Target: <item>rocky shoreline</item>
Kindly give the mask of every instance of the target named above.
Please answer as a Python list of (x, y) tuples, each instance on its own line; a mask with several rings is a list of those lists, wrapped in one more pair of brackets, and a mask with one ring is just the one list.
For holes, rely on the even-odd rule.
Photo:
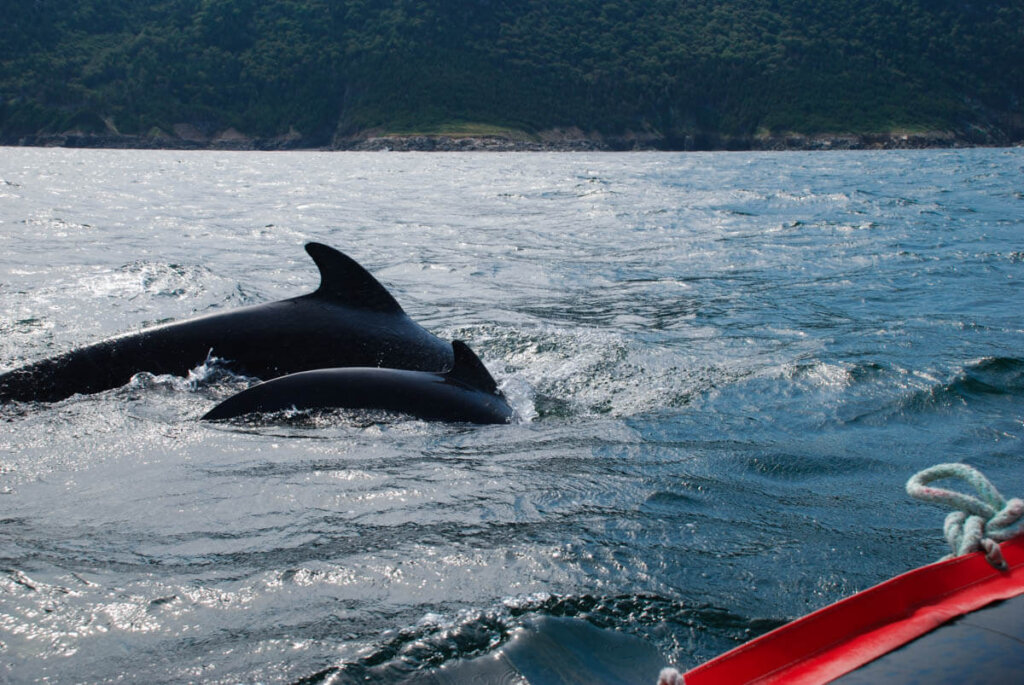
[(650, 137), (611, 137), (595, 136), (574, 138), (532, 139), (523, 140), (493, 136), (376, 136), (335, 142), (331, 149), (363, 151), (676, 151), (767, 151), (932, 149), (988, 146), (997, 147), (1019, 145), (1022, 141), (1000, 141), (984, 138), (970, 140), (950, 132), (919, 133), (815, 135), (790, 134), (778, 136), (732, 137), (709, 135), (696, 135), (678, 139)]
[(250, 137), (231, 128), (208, 137), (185, 125), (178, 125), (173, 134), (128, 135), (111, 133), (86, 133), (71, 131), (59, 134), (40, 134), (0, 140), (0, 145), (44, 147), (130, 149), (207, 150), (305, 150), (425, 152), (581, 152), (604, 151), (775, 151), (925, 149), (1021, 146), (1024, 141), (1006, 139), (979, 131), (969, 137), (949, 131), (867, 134), (798, 134), (740, 137), (698, 134), (677, 138), (665, 138), (652, 135), (627, 135), (614, 137), (583, 133), (577, 130), (545, 132), (535, 136), (524, 135), (360, 135), (336, 138), (330, 141), (311, 140), (294, 131), (286, 135), (269, 138)]

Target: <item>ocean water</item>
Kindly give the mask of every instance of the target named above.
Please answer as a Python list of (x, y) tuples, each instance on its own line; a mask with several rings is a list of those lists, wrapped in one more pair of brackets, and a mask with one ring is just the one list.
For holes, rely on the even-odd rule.
[(189, 379), (141, 374), (125, 387), (55, 403), (0, 405), (0, 682), (399, 682), (501, 650), (522, 625), (558, 616), (647, 643), (666, 664), (689, 668), (769, 628), (945, 554), (941, 509), (909, 500), (902, 487), (913, 472), (939, 462), (965, 461), (982, 470), (1007, 496), (1024, 494), (1024, 150), (790, 153), (486, 154), (98, 151), (0, 148), (0, 371), (139, 327), (310, 292), (318, 274), (301, 247), (312, 239), (341, 249), (375, 273), (413, 318), (441, 337), (466, 339), (490, 369), (519, 415), (512, 425), (472, 427), (357, 415), (316, 415), (255, 424), (206, 425), (196, 418), (248, 382), (200, 362)]

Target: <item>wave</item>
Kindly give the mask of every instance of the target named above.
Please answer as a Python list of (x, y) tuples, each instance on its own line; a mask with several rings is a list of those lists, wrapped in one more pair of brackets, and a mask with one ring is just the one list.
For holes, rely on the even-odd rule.
[(457, 330), (452, 335), (468, 340), (480, 353), (519, 415), (525, 422), (554, 420), (569, 421), (599, 417), (627, 417), (686, 406), (697, 396), (711, 388), (734, 381), (744, 370), (730, 369), (728, 359), (702, 359), (694, 352), (663, 345), (653, 345), (627, 332), (587, 326), (563, 326), (549, 324), (541, 326), (493, 329)]
[(987, 357), (966, 366), (963, 375), (963, 380), (950, 385), (950, 389), (956, 391), (959, 383), (967, 392), (974, 392), (1002, 394), (1018, 394), (1024, 391), (1024, 360), (1016, 358), (1002, 357)]
[(854, 417), (850, 422), (887, 420), (896, 417), (926, 416), (958, 407), (975, 407), (994, 401), (999, 402), (1024, 397), (1024, 360), (1013, 357), (986, 357), (966, 364), (953, 373), (948, 380), (940, 380), (926, 374), (918, 374), (917, 378), (926, 382), (922, 385), (912, 385), (904, 381), (905, 392), (890, 401), (877, 406)]
[[(437, 614), (428, 614), (417, 624), (387, 634), (372, 651), (357, 659), (325, 669), (296, 681), (296, 685), (357, 682), (380, 683), (409, 682), (434, 682), (422, 678), (436, 669), (497, 652), (521, 629), (539, 618), (571, 619), (592, 628), (616, 630), (628, 627), (629, 632), (652, 639), (668, 625), (684, 630), (700, 630), (707, 637), (717, 637), (726, 643), (750, 638), (782, 625), (786, 621), (770, 619), (752, 619), (706, 604), (692, 604), (651, 594), (606, 596), (541, 594), (527, 597), (508, 599), (501, 606), (485, 612), (467, 612), (451, 620)], [(601, 643), (574, 643), (570, 648), (590, 650), (595, 661), (600, 660)], [(599, 633), (591, 631), (582, 634), (600, 637)], [(541, 660), (546, 658), (540, 649), (536, 657)], [(655, 651), (648, 642), (645, 648)]]
[(148, 372), (140, 372), (134, 375), (127, 385), (121, 390), (131, 393), (139, 391), (169, 391), (181, 393), (195, 393), (212, 389), (217, 396), (233, 394), (259, 380), (238, 374), (227, 367), (228, 361), (211, 355), (206, 360), (189, 371), (185, 377), (168, 374), (155, 374)]
[(966, 406), (1001, 397), (1011, 397), (1024, 395), (1024, 360), (1004, 357), (989, 357), (970, 363), (954, 375), (952, 379), (915, 392), (901, 401), (899, 405), (900, 412), (906, 414), (928, 413), (956, 406)]

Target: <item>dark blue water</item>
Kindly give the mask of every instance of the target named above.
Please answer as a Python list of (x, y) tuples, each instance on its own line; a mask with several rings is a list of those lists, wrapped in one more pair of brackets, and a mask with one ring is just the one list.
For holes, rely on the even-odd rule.
[(210, 426), (195, 419), (245, 382), (201, 367), (188, 379), (140, 375), (126, 387), (51, 404), (0, 407), (0, 681), (393, 682), (500, 649), (518, 627), (546, 617), (568, 617), (643, 639), (668, 663), (688, 668), (757, 633), (944, 554), (941, 510), (909, 501), (902, 487), (915, 470), (958, 459), (979, 467), (1009, 496), (1024, 494), (1024, 150), (746, 154), (492, 154), (206, 153), (1, 149), (0, 154), (0, 366), (3, 370), (137, 327), (309, 292), (318, 278), (301, 245), (311, 239), (341, 248), (377, 275), (415, 319), (442, 337), (466, 339), (490, 368), (520, 415), (513, 426), (470, 427), (312, 415), (270, 425)]

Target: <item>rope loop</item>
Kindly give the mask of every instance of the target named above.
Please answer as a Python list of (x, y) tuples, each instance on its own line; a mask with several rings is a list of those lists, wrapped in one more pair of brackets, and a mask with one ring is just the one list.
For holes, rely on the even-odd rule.
[[(955, 510), (946, 516), (944, 533), (953, 553), (945, 558), (949, 558), (983, 550), (990, 563), (1001, 570), (1006, 568), (998, 543), (1024, 532), (1024, 500), (1017, 498), (1005, 499), (985, 476), (969, 465), (960, 463), (948, 463), (934, 466), (911, 476), (906, 485), (907, 493), (916, 499), (937, 504)], [(978, 497), (929, 486), (932, 482), (948, 478), (956, 478), (964, 481), (973, 488)]]

